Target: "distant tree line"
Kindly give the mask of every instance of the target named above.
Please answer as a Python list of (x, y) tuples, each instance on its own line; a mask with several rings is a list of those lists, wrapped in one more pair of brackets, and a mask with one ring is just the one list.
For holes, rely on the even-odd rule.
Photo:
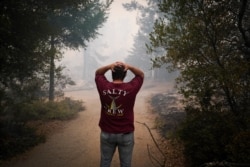
[(154, 23), (155, 20), (164, 14), (160, 12), (158, 6), (158, 1), (156, 0), (145, 0), (146, 4), (141, 4), (140, 2), (136, 1), (132, 1), (128, 3), (123, 4), (124, 8), (129, 11), (137, 10), (137, 23), (139, 26), (138, 32), (136, 34), (134, 38), (134, 43), (125, 61), (131, 64), (133, 64), (140, 67), (145, 73), (145, 75), (147, 79), (151, 79), (157, 81), (173, 81), (178, 75), (178, 71), (174, 71), (169, 69), (167, 64), (160, 66), (156, 66), (156, 64), (153, 64), (152, 59), (159, 57), (165, 53), (165, 50), (162, 48), (158, 48), (157, 52), (150, 52), (150, 54), (147, 50), (147, 46), (150, 42), (150, 38), (149, 34), (153, 31)]

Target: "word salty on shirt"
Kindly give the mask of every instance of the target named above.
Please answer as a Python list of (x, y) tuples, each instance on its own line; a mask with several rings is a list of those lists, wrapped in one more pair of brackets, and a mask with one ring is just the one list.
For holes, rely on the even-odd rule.
[(121, 95), (126, 96), (127, 93), (128, 95), (128, 92), (124, 90), (116, 89), (106, 89), (108, 90), (104, 90), (102, 91), (103, 95)]

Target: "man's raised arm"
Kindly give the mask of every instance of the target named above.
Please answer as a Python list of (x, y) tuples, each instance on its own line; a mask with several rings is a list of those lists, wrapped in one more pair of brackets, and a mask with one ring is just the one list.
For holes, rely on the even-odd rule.
[(126, 69), (131, 71), (133, 74), (141, 77), (144, 78), (144, 74), (143, 71), (138, 68), (135, 67), (131, 65), (126, 64)]
[(116, 63), (112, 63), (112, 64), (104, 66), (101, 67), (97, 69), (95, 74), (98, 75), (99, 74), (100, 75), (104, 75), (108, 70), (112, 70), (114, 68), (115, 64)]

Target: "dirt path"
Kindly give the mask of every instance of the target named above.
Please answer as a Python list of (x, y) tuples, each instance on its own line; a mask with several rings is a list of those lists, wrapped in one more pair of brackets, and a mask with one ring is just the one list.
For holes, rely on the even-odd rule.
[[(98, 167), (100, 158), (99, 147), (99, 136), (100, 130), (98, 126), (100, 104), (97, 92), (94, 88), (93, 90), (88, 90), (69, 92), (65, 95), (76, 99), (80, 99), (85, 102), (86, 110), (79, 113), (79, 117), (71, 121), (65, 123), (64, 128), (49, 136), (46, 143), (39, 145), (27, 152), (8, 162), (1, 164), (2, 167)], [(147, 146), (155, 147), (148, 131), (142, 124), (135, 123), (135, 143), (132, 166), (137, 167), (153, 167), (148, 155)], [(135, 106), (135, 121), (146, 123), (151, 128), (153, 128), (154, 119), (154, 115), (149, 111), (147, 103), (149, 96), (158, 92), (166, 91), (157, 86), (148, 85), (143, 87), (140, 93), (138, 94)], [(112, 163), (112, 167), (119, 167), (119, 160), (117, 152), (116, 153)], [(156, 134), (155, 130), (151, 130)]]

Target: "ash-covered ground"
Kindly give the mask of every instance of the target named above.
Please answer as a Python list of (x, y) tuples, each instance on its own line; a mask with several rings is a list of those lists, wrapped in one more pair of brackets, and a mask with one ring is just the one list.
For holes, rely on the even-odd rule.
[(169, 137), (169, 135), (171, 135), (173, 131), (177, 129), (177, 127), (184, 119), (186, 115), (183, 108), (181, 101), (181, 97), (182, 96), (177, 93), (173, 92), (168, 92), (170, 93), (162, 93), (154, 95), (152, 97), (150, 101), (150, 104), (152, 108), (153, 112), (155, 112), (159, 115), (157, 119), (156, 120), (156, 126), (160, 131), (161, 134), (165, 137)]

